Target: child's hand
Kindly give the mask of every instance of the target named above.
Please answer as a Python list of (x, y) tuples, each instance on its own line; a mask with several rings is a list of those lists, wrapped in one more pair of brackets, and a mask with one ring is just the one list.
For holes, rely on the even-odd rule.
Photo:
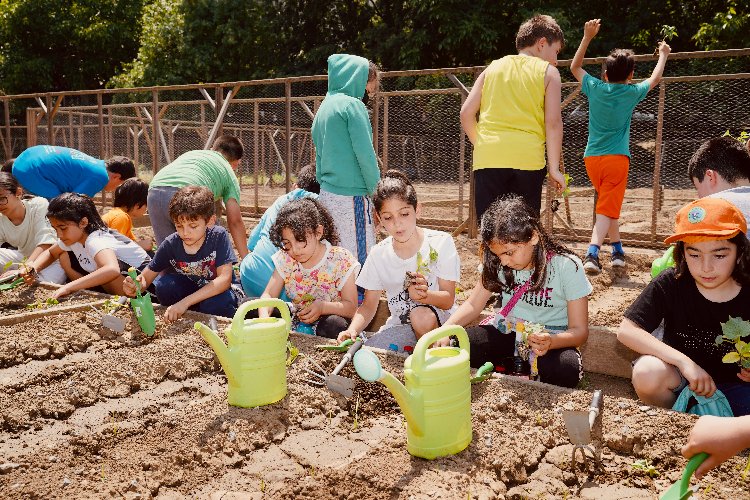
[(690, 389), (698, 395), (709, 397), (713, 395), (716, 390), (716, 386), (711, 376), (699, 366), (691, 360), (687, 360), (689, 361), (678, 367), (683, 376), (687, 379)]
[(661, 56), (666, 56), (671, 53), (671, 48), (665, 41), (661, 41), (658, 48), (659, 54)]
[[(126, 276), (123, 281), (123, 292), (125, 296), (132, 297), (136, 297), (136, 286), (134, 280), (130, 276)], [(142, 275), (137, 277), (142, 291), (145, 289), (145, 280)]]
[(534, 333), (529, 334), (528, 338), (528, 342), (534, 353), (538, 356), (542, 356), (546, 354), (551, 347), (551, 334), (545, 331), (544, 332)]
[(52, 298), (57, 299), (61, 298), (74, 292), (76, 290), (73, 290), (70, 286), (70, 284), (66, 284), (55, 290), (51, 296)]
[(741, 371), (737, 375), (739, 379), (745, 382), (750, 382), (750, 369), (748, 369), (742, 368)]
[(737, 418), (731, 418), (711, 416), (703, 416), (698, 419), (681, 451), (684, 457), (689, 458), (701, 452), (705, 452), (710, 455), (699, 467), (694, 474), (699, 479), (709, 471), (744, 449), (745, 440), (738, 439)]
[(549, 171), (549, 175), (552, 180), (557, 184), (557, 188), (558, 192), (562, 191), (566, 188), (566, 184), (564, 176), (558, 169), (551, 168)]
[(586, 22), (584, 26), (584, 38), (589, 40), (594, 38), (598, 34), (601, 24), (601, 19), (593, 19)]
[(449, 336), (438, 340), (438, 341), (434, 342), (432, 346), (430, 347), (449, 347), (451, 342), (451, 340)]
[(313, 301), (304, 306), (302, 309), (297, 312), (297, 316), (303, 323), (311, 324), (318, 320), (322, 314), (323, 308), (323, 303), (320, 301)]
[(345, 340), (349, 339), (356, 340), (358, 336), (357, 332), (350, 329), (348, 329), (339, 333), (338, 337), (337, 338), (337, 342), (341, 343)]
[(178, 320), (187, 310), (188, 306), (181, 301), (168, 307), (165, 312), (164, 317), (166, 321), (170, 322)]
[[(38, 274), (33, 264), (28, 262), (19, 267), (18, 271), (19, 275), (23, 278), (26, 285), (30, 285), (34, 283), (38, 278)], [(8, 272), (13, 272), (12, 270)]]
[(422, 274), (418, 273), (413, 273), (412, 284), (408, 287), (409, 297), (414, 301), (420, 302), (427, 298), (428, 282)]

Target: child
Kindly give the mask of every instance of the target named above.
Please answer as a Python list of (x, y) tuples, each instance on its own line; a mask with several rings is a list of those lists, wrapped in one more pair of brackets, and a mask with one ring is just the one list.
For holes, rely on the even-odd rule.
[[(338, 237), (332, 218), (318, 201), (308, 198), (303, 198), (289, 202), (282, 207), (270, 231), (271, 242), (280, 249), (272, 256), (275, 269), (262, 297), (278, 297), (283, 289), (296, 307), (293, 330), (336, 339), (337, 334), (348, 327), (357, 305), (357, 294), (355, 280), (361, 266), (348, 250), (338, 246)], [(270, 311), (264, 309), (260, 313), (261, 317), (266, 317)]]
[[(0, 275), (6, 275), (17, 272), (20, 263), (25, 260), (33, 261), (45, 250), (56, 243), (55, 233), (46, 217), (48, 203), (46, 199), (38, 197), (22, 200), (23, 191), (18, 182), (10, 173), (0, 172)], [(40, 273), (39, 277), (41, 281), (64, 284), (67, 278), (59, 262), (55, 262)]]
[(469, 297), (448, 320), (447, 324), (466, 325), (477, 318), (494, 292), (502, 293), (503, 309), (487, 324), (467, 329), (471, 345), (471, 366), (478, 367), (489, 360), (497, 365), (513, 355), (516, 345), (516, 336), (508, 331), (508, 325), (514, 330), (519, 322), (531, 322), (543, 325), (544, 332), (528, 334), (528, 345), (536, 356), (537, 371), (541, 382), (567, 387), (576, 387), (582, 374), (581, 356), (577, 349), (588, 339), (588, 296), (592, 290), (583, 270), (581, 261), (566, 248), (553, 240), (546, 234), (535, 211), (517, 195), (495, 201), (485, 213), (481, 222), (481, 232), (483, 263), (481, 278)]
[(27, 272), (22, 272), (28, 281), (33, 279), (34, 270), (40, 273), (58, 259), (70, 281), (54, 292), (53, 297), (58, 298), (78, 290), (102, 288), (106, 293), (123, 295), (123, 277), (121, 273), (131, 267), (143, 269), (151, 259), (142, 248), (126, 237), (114, 231), (110, 231), (99, 215), (92, 199), (88, 196), (75, 193), (65, 193), (52, 199), (48, 204), (47, 217), (51, 225), (55, 229), (59, 241), (40, 253), (38, 257), (26, 263)]
[[(248, 238), (247, 247), (250, 253), (242, 259), (240, 266), (240, 277), (244, 292), (250, 297), (257, 297), (261, 295), (274, 272), (273, 256), (278, 250), (271, 241), (270, 231), (281, 208), (291, 201), (303, 197), (317, 199), (317, 194), (320, 189), (315, 177), (315, 168), (312, 164), (302, 168), (298, 175), (295, 189), (277, 198), (271, 206), (265, 211), (258, 224), (253, 230)], [(284, 289), (280, 292), (282, 300), (288, 301), (289, 299)]]
[[(750, 246), (746, 237), (747, 226), (743, 215), (735, 206), (723, 199), (706, 197), (690, 203), (679, 210), (676, 217), (675, 232), (664, 243), (676, 242), (674, 252), (675, 268), (667, 269), (650, 282), (633, 304), (626, 310), (618, 332), (618, 340), (642, 356), (634, 363), (632, 381), (639, 398), (647, 404), (669, 408), (673, 406), (679, 393), (688, 385), (698, 395), (711, 396), (718, 387), (726, 397), (735, 416), (750, 414), (750, 370), (722, 362), (722, 357), (734, 348), (727, 343), (717, 346), (714, 339), (721, 334), (721, 323), (732, 317), (750, 320)], [(650, 335), (663, 320), (664, 324), (663, 342)]]
[(373, 197), (373, 203), (382, 225), (390, 236), (374, 246), (357, 280), (357, 285), (365, 290), (364, 300), (354, 317), (351, 326), (339, 336), (339, 340), (356, 337), (369, 324), (376, 312), (382, 292), (386, 292), (390, 316), (383, 327), (365, 344), (373, 347), (388, 348), (394, 345), (400, 350), (407, 345), (413, 346), (418, 338), (443, 324), (454, 309), (455, 286), (460, 274), (460, 262), (452, 236), (443, 232), (421, 228), (416, 225), (420, 210), (415, 189), (407, 177), (398, 170), (389, 170), (379, 182)]
[[(166, 237), (159, 246), (152, 261), (138, 278), (142, 290), (153, 284), (160, 304), (168, 307), (163, 317), (168, 321), (177, 320), (189, 309), (212, 315), (233, 317), (240, 301), (244, 297), (233, 269), (233, 264), (237, 262), (228, 233), (224, 228), (215, 225), (215, 209), (213, 192), (202, 186), (188, 186), (176, 191), (169, 204), (169, 215), (177, 231)], [(125, 294), (132, 297), (137, 292), (133, 280), (127, 276), (124, 286)]]
[(146, 213), (147, 205), (148, 184), (137, 178), (132, 178), (127, 180), (115, 189), (113, 202), (114, 208), (102, 217), (103, 221), (112, 229), (114, 229), (139, 244), (142, 248), (148, 252), (152, 252), (153, 242), (152, 238), (137, 239), (133, 233), (133, 218), (142, 216)]
[(561, 77), (556, 67), (558, 54), (564, 45), (563, 33), (554, 19), (546, 15), (536, 15), (522, 24), (516, 36), (517, 55), (510, 55), (494, 61), (480, 74), (461, 109), (460, 118), (464, 130), (474, 147), (473, 166), (475, 173), (475, 207), (478, 220), (493, 201), (503, 195), (513, 193), (522, 196), (538, 215), (541, 208), (541, 193), (545, 175), (545, 141), (549, 175), (561, 189), (565, 187), (565, 180), (559, 169), (561, 153), (563, 128), (560, 103), (561, 91)]
[(620, 237), (618, 222), (626, 188), (630, 159), (629, 142), (631, 115), (637, 104), (645, 98), (648, 92), (660, 82), (670, 48), (665, 42), (661, 42), (659, 49), (659, 59), (650, 77), (642, 82), (634, 85), (630, 84), (634, 73), (634, 60), (632, 50), (614, 49), (607, 58), (603, 81), (589, 75), (582, 67), (586, 49), (600, 29), (600, 19), (594, 19), (585, 23), (582, 41), (571, 63), (571, 71), (576, 79), (582, 83), (582, 92), (589, 97), (589, 135), (584, 157), (587, 172), (598, 195), (595, 211), (596, 215), (590, 245), (584, 260), (584, 268), (588, 273), (597, 274), (601, 272), (599, 250), (607, 234), (612, 248), (611, 263), (613, 267), (625, 266), (625, 256)]
[(343, 247), (347, 249), (363, 264), (375, 239), (369, 196), (373, 192), (380, 177), (380, 172), (372, 140), (372, 131), (369, 115), (362, 100), (365, 95), (376, 91), (378, 83), (378, 69), (376, 65), (364, 58), (346, 54), (333, 54), (328, 59), (328, 91), (316, 114), (312, 125), (311, 132), (316, 151), (316, 174), (320, 187), (320, 201), (333, 217)]

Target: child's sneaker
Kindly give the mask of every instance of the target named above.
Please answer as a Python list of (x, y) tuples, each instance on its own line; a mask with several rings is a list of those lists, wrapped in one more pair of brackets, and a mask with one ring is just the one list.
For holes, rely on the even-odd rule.
[(626, 264), (625, 256), (624, 253), (618, 252), (613, 252), (611, 258), (611, 265), (614, 267), (624, 267)]
[(584, 259), (583, 264), (584, 270), (589, 274), (599, 274), (602, 269), (599, 261), (599, 257), (591, 254), (587, 254)]

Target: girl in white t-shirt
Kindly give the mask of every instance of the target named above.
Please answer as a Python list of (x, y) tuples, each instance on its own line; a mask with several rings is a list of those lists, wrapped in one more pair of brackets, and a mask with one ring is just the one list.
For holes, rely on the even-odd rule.
[(460, 261), (451, 234), (418, 227), (416, 223), (420, 212), (415, 189), (406, 175), (396, 170), (389, 170), (379, 182), (373, 196), (373, 203), (381, 225), (390, 235), (372, 248), (357, 280), (357, 285), (365, 289), (364, 301), (358, 309), (349, 328), (339, 335), (339, 340), (356, 337), (370, 322), (375, 314), (382, 292), (386, 292), (390, 315), (385, 325), (365, 344), (374, 347), (400, 349), (415, 344), (418, 338), (441, 325), (448, 318), (455, 307), (455, 287), (460, 275)]
[[(279, 297), (283, 288), (295, 307), (292, 331), (334, 338), (343, 330), (347, 328), (357, 306), (357, 293), (355, 281), (360, 265), (349, 250), (338, 246), (339, 239), (332, 217), (318, 201), (310, 198), (301, 198), (287, 203), (280, 210), (269, 232), (271, 242), (280, 249), (272, 258), (275, 269), (262, 297)], [(270, 312), (265, 307), (259, 311), (260, 317), (267, 317)]]
[[(110, 231), (99, 215), (91, 198), (85, 195), (73, 193), (64, 193), (52, 199), (48, 204), (47, 217), (60, 240), (48, 248), (32, 261), (27, 261), (27, 268), (39, 272), (58, 260), (71, 281), (54, 292), (53, 297), (58, 298), (79, 290), (100, 287), (107, 293), (123, 295), (122, 283), (124, 278), (122, 273), (131, 267), (141, 270), (149, 263), (150, 257), (138, 244), (116, 232)], [(25, 273), (26, 280), (32, 280), (32, 273)]]
[[(39, 197), (22, 199), (23, 191), (16, 179), (9, 172), (0, 172), (0, 276), (4, 277), (8, 275), (18, 273), (18, 268), (23, 266), (28, 259), (32, 261), (46, 249), (56, 242), (56, 236), (46, 217), (48, 203), (46, 199)], [(58, 263), (43, 270), (38, 278), (42, 281), (60, 284), (67, 280), (65, 273)]]

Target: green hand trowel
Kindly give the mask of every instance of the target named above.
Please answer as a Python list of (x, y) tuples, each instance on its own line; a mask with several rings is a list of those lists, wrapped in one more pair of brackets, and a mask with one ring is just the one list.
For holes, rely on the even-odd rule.
[(13, 289), (24, 283), (24, 278), (17, 274), (12, 274), (0, 280), (0, 291), (4, 291)]
[(149, 337), (153, 336), (155, 329), (155, 315), (150, 295), (147, 291), (143, 296), (141, 292), (140, 284), (137, 278), (136, 269), (132, 267), (128, 269), (128, 275), (132, 278), (135, 283), (136, 289), (136, 297), (130, 299), (131, 306), (136, 316), (138, 322), (143, 332)]
[(660, 500), (684, 500), (689, 498), (694, 492), (689, 488), (691, 476), (703, 461), (707, 459), (709, 455), (705, 453), (699, 453), (692, 457), (686, 466), (681, 479), (670, 487), (660, 498)]

